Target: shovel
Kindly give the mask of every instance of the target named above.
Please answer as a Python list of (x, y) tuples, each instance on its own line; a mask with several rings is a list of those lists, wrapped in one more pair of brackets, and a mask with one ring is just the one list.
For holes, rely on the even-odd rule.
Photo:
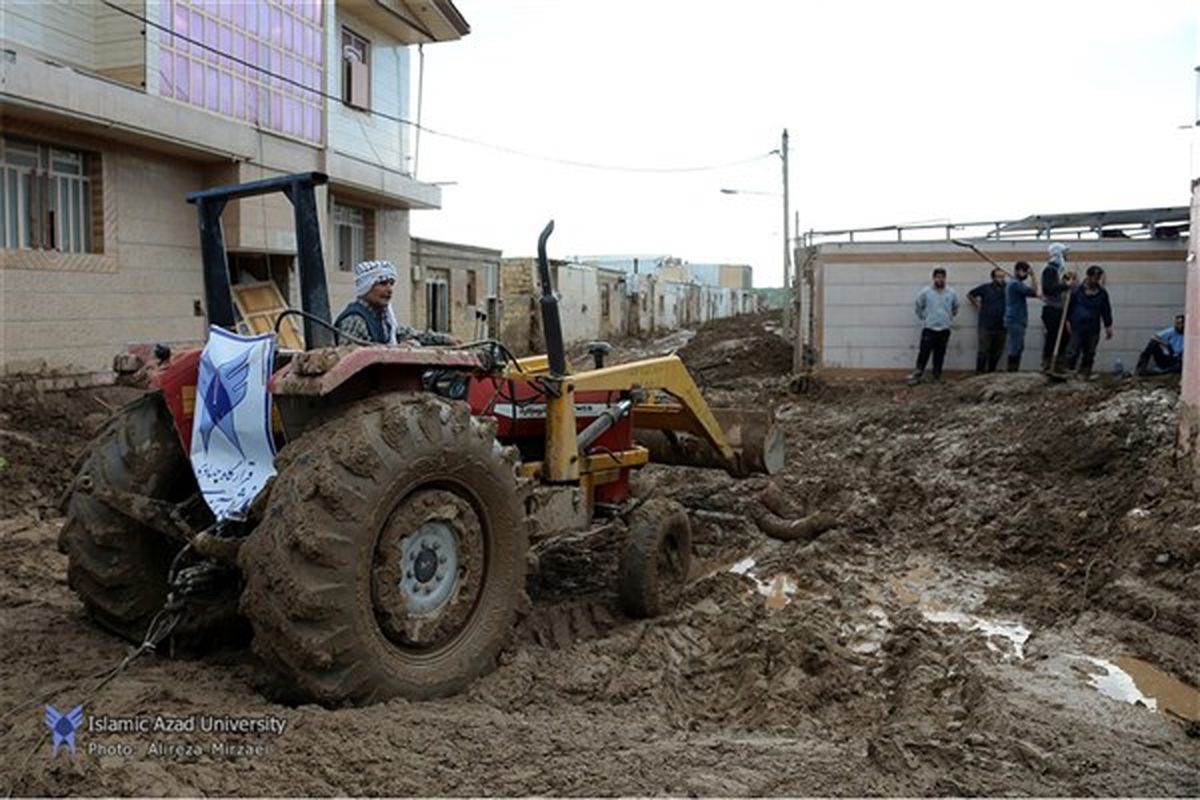
[(991, 264), (996, 268), (1001, 270), (1006, 277), (1010, 277), (1011, 273), (1004, 267), (982, 251), (972, 243), (961, 239), (952, 239), (951, 242), (955, 245), (969, 249), (977, 255)]
[(1068, 376), (1056, 370), (1068, 314), (1073, 292), (1073, 288), (1066, 293), (1062, 314), (1051, 360), (1045, 375), (1050, 382), (1062, 382), (1067, 380)]

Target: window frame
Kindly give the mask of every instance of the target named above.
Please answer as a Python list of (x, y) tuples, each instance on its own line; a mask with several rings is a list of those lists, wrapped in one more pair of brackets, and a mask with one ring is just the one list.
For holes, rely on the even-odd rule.
[[(334, 198), (331, 215), (334, 247), (333, 256), (340, 272), (352, 272), (355, 266), (362, 261), (375, 259), (374, 234), (375, 214), (372, 208), (347, 203)], [(343, 261), (343, 229), (349, 230), (352, 237), (356, 234), (362, 239), (358, 257), (352, 252), (349, 260)], [(356, 250), (352, 241), (351, 250)]]
[[(341, 97), (343, 105), (360, 111), (370, 111), (373, 87), (371, 63), (371, 40), (359, 34), (344, 23), (340, 28), (340, 62), (342, 66), (341, 74), (342, 78)], [(352, 83), (351, 66), (354, 62), (348, 56), (354, 46), (361, 46), (362, 59), (361, 63), (365, 70), (366, 76), (365, 97), (361, 103), (352, 95)]]
[(95, 197), (98, 175), (98, 153), (18, 136), (2, 135), (0, 139), (0, 249), (12, 251), (59, 253), (66, 255), (102, 254), (103, 250), (103, 235), (97, 235), (96, 229), (99, 198)]

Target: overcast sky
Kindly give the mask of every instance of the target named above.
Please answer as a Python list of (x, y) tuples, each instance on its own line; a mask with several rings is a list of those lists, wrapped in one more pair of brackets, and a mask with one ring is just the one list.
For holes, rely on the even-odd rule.
[[(455, 0), (473, 29), (462, 41), (426, 46), (423, 124), (436, 129), (551, 158), (632, 167), (668, 168), (723, 164), (768, 154), (785, 126), (791, 133), (791, 200), (803, 230), (942, 220), (1010, 219), (1030, 214), (1187, 204), (1189, 196), (1189, 132), (1178, 129), (1195, 118), (1198, 33), (1195, 1), (1129, 2), (825, 2), (678, 0)], [(758, 287), (782, 284), (782, 221), (780, 160), (775, 156), (716, 171), (662, 174), (587, 169), (512, 155), (427, 134), (421, 136), (418, 171), (421, 180), (458, 182), (443, 189), (443, 209), (412, 214), (413, 235), (500, 248), (506, 256), (531, 255), (545, 220), (557, 220), (550, 254), (669, 253), (693, 262), (724, 261), (752, 263)], [(721, 187), (765, 194), (723, 195)]]

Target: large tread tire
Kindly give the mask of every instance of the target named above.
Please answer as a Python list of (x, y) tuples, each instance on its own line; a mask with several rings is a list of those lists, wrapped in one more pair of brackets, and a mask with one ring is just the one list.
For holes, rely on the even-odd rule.
[(618, 596), (622, 610), (633, 618), (651, 618), (669, 610), (689, 576), (692, 552), (690, 523), (686, 510), (677, 502), (663, 498), (652, 498), (642, 503), (631, 512), (627, 521), (628, 531), (624, 549), (620, 559), (618, 582)]
[(152, 618), (166, 601), (168, 569), (181, 544), (123, 515), (84, 490), (88, 482), (97, 487), (142, 494), (157, 499), (182, 500), (195, 490), (194, 478), (162, 396), (153, 392), (118, 410), (92, 444), (71, 487), (66, 519), (60, 533), (59, 546), (68, 556), (68, 582), (97, 624), (126, 639), (140, 644)]
[[(395, 696), (423, 699), (454, 694), (494, 667), (524, 602), (527, 532), (512, 452), (498, 447), (492, 427), (472, 416), (467, 405), (419, 393), (382, 395), (349, 405), (283, 449), (264, 519), (241, 548), (238, 558), (246, 583), (240, 607), (254, 629), (253, 650), (281, 680), (274, 689), (290, 699), (329, 706), (370, 704)], [(483, 528), (484, 554), (478, 598), (461, 627), (448, 641), (423, 650), (399, 645), (386, 633), (377, 614), (373, 586), (377, 543), (390, 520), (414, 507), (414, 496), (431, 488), (451, 491), (472, 507)]]

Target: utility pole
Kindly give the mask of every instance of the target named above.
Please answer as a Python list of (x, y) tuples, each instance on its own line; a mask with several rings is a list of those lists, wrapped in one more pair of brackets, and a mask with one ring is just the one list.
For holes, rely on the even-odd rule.
[(783, 250), (784, 288), (788, 290), (791, 286), (791, 253), (789, 195), (788, 144), (789, 136), (786, 127), (782, 133), (780, 153), (782, 165), (783, 199)]

